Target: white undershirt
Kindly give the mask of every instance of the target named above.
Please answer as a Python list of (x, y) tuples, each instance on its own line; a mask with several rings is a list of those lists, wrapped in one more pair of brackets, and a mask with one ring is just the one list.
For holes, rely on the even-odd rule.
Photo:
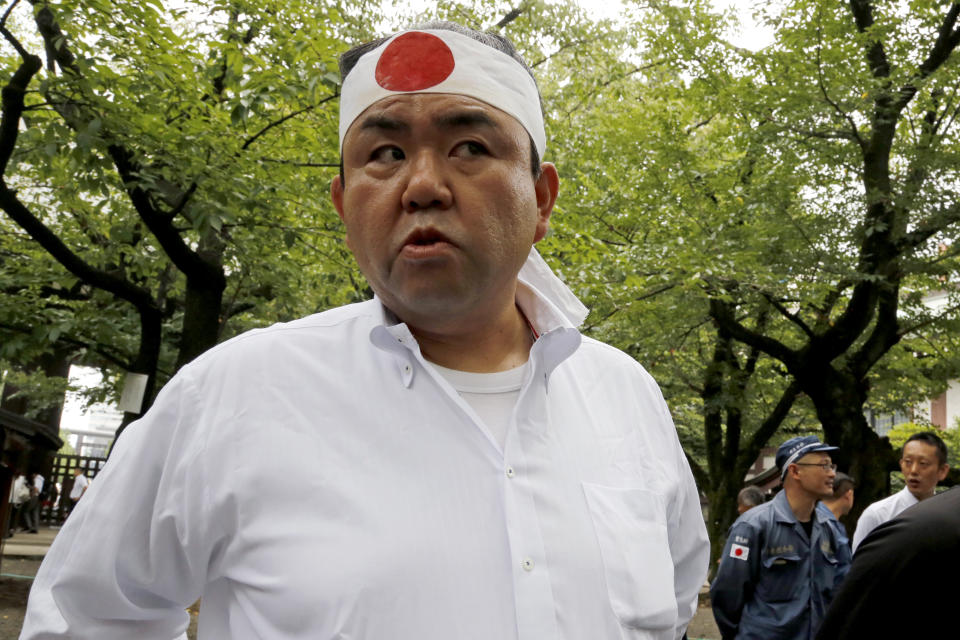
[(503, 450), (505, 446), (506, 435), (512, 413), (519, 397), (519, 393), (528, 367), (529, 361), (518, 367), (501, 372), (487, 373), (466, 372), (447, 368), (431, 363), (434, 368), (442, 375), (478, 415)]

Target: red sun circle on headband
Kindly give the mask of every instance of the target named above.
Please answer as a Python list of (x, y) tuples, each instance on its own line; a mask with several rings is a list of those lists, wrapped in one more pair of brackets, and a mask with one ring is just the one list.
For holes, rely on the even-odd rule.
[(438, 37), (431, 34), (420, 32), (409, 32), (396, 37), (381, 54), (375, 70), (375, 78), (378, 84), (385, 89), (393, 91), (418, 91), (432, 87), (444, 81), (453, 71), (455, 64), (453, 54), (445, 42)]

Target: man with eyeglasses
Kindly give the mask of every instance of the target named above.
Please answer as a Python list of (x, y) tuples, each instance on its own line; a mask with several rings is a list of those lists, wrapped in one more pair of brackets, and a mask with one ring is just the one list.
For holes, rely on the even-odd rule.
[(785, 441), (777, 450), (776, 463), (781, 472), (783, 488), (773, 499), (742, 514), (731, 527), (716, 576), (710, 590), (714, 615), (724, 640), (812, 640), (835, 591), (849, 567), (849, 556), (838, 552), (839, 540), (825, 513), (815, 508), (818, 501), (832, 495), (836, 468), (828, 452), (838, 448), (821, 443), (815, 436), (802, 436)]
[(905, 488), (893, 495), (873, 503), (863, 512), (858, 521), (852, 542), (854, 553), (869, 533), (881, 524), (894, 518), (906, 509), (934, 495), (936, 485), (945, 478), (949, 470), (947, 459), (948, 452), (944, 441), (933, 432), (921, 432), (910, 436), (903, 446), (900, 466), (905, 482)]

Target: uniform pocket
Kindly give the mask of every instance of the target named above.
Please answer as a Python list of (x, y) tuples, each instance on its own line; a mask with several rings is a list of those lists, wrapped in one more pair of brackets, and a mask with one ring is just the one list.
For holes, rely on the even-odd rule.
[(678, 617), (674, 587), (673, 564), (668, 542), (664, 500), (659, 494), (642, 489), (609, 487), (582, 482), (601, 553), (609, 598), (614, 612), (623, 626), (633, 629), (651, 630), (673, 628)]
[(761, 559), (764, 567), (758, 589), (758, 599), (768, 602), (780, 602), (792, 600), (801, 583), (800, 566), (800, 556), (795, 554), (766, 555)]

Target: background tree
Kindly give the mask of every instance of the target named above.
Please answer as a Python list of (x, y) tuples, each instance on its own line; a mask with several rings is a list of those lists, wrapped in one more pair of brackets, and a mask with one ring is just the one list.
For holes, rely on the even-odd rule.
[[(873, 370), (903, 338), (956, 314), (955, 292), (948, 290), (949, 303), (935, 311), (922, 304), (924, 295), (956, 278), (955, 240), (960, 220), (956, 196), (956, 143), (950, 132), (956, 121), (958, 79), (953, 52), (960, 38), (957, 22), (960, 4), (912, 3), (909, 12), (897, 4), (854, 1), (846, 4), (805, 0), (788, 3), (780, 14), (766, 18), (777, 27), (775, 44), (755, 54), (727, 46), (709, 30), (710, 15), (700, 2), (680, 8), (658, 4), (661, 28), (648, 32), (661, 49), (675, 50), (677, 69), (691, 76), (690, 84), (710, 87), (702, 96), (738, 127), (732, 150), (760, 147), (765, 153), (741, 165), (739, 179), (722, 196), (737, 201), (743, 178), (755, 183), (761, 175), (771, 190), (762, 201), (744, 197), (742, 206), (732, 209), (726, 226), (713, 226), (727, 260), (707, 259), (701, 280), (711, 298), (711, 318), (731, 337), (778, 360), (811, 401), (829, 442), (842, 446), (836, 457), (860, 482), (854, 520), (862, 508), (886, 492), (886, 470), (896, 462), (890, 446), (870, 429), (863, 414)], [(759, 305), (774, 309), (778, 319), (762, 330), (743, 321), (745, 311)], [(772, 202), (780, 209), (777, 215), (765, 214)]]
[[(361, 16), (373, 15), (365, 3), (351, 3), (351, 13), (339, 3), (187, 3), (175, 9), (153, 2), (60, 4), (36, 0), (29, 4), (13, 1), (4, 13), (2, 34), (15, 55), (7, 56), (0, 130), (0, 207), (19, 229), (6, 224), (6, 239), (16, 241), (2, 262), (15, 296), (34, 300), (31, 309), (73, 317), (53, 326), (23, 322), (11, 308), (4, 308), (5, 358), (13, 358), (17, 344), (65, 342), (81, 350), (80, 360), (149, 375), (148, 404), (158, 371), (163, 378), (224, 337), (255, 324), (289, 318), (357, 298), (361, 287), (336, 233), (339, 223), (326, 200), (327, 183), (337, 164), (335, 60), (345, 37), (367, 28)], [(24, 247), (24, 234), (58, 263), (56, 275), (49, 259), (41, 260), (49, 280), (26, 277), (38, 249)], [(139, 318), (137, 332), (118, 302), (131, 306)]]

